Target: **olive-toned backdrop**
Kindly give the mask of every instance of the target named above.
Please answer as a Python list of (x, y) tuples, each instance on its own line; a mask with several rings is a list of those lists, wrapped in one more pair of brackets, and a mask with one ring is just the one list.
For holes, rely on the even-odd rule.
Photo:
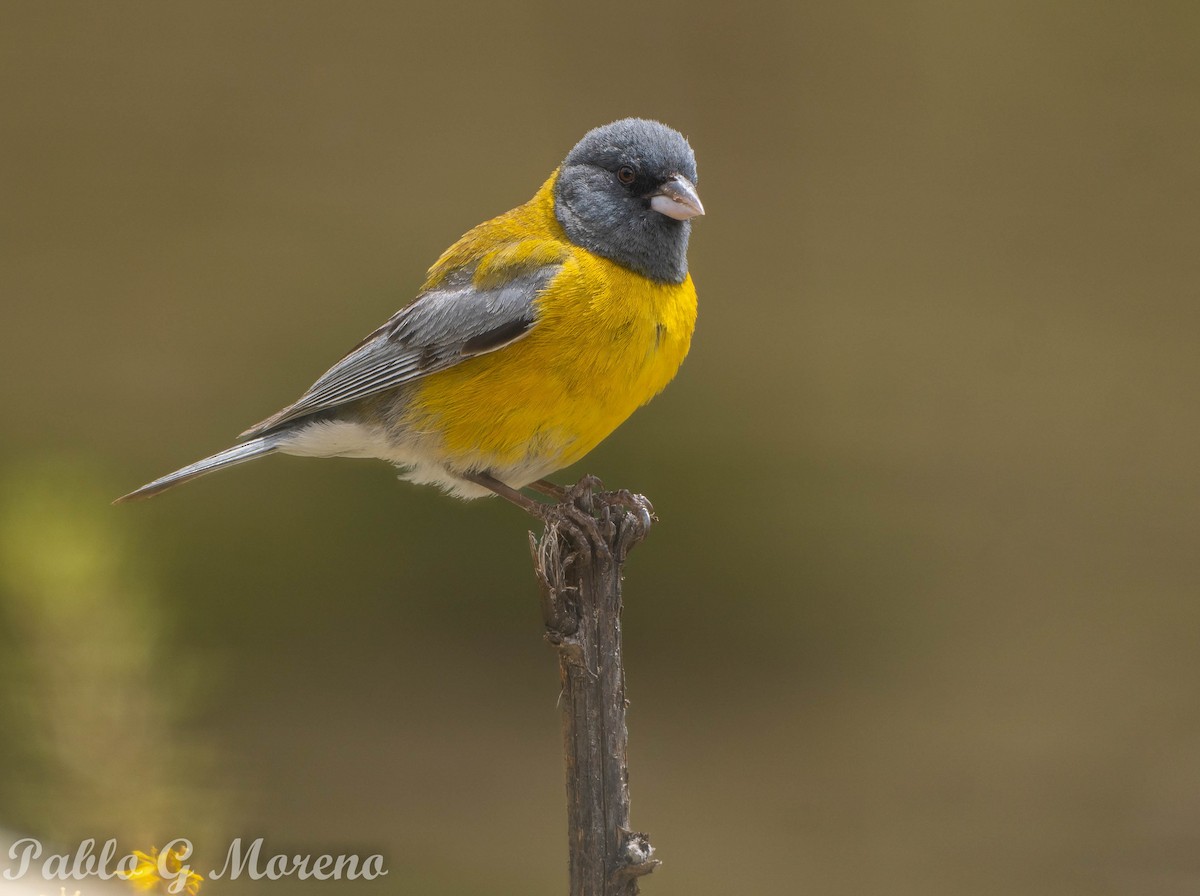
[(626, 115), (656, 117), (687, 133), (698, 155), (705, 206), (690, 252), (702, 308), (692, 354), (674, 385), (562, 480), (587, 472), (651, 495), (662, 521), (628, 566), (626, 624), (634, 824), (650, 832), (665, 864), (643, 887), (651, 894), (770, 893), (1073, 896), (1200, 890), (1200, 102), (1200, 12), (1194, 3), (875, 3), (345, 4), (4, 2), (0, 36), (0, 709), (0, 827), (71, 849), (84, 837), (119, 837), (122, 850), (191, 837), (201, 870), (219, 867), (232, 837), (266, 837), (265, 852), (385, 854), (390, 875), (371, 884), (207, 880), (203, 893), (559, 894), (566, 885), (554, 656), (543, 644), (522, 516), (496, 500), (463, 504), (401, 482), (381, 462), (272, 459), (190, 485), (150, 503), (110, 508), (111, 497), (227, 444), (238, 431), (296, 397), (328, 364), (412, 297), (426, 266), (467, 227), (525, 200), (587, 128)]

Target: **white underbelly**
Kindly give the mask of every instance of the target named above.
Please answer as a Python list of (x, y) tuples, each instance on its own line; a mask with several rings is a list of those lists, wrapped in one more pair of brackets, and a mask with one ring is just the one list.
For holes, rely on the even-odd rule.
[[(411, 436), (400, 442), (379, 428), (348, 421), (319, 421), (296, 429), (279, 442), (278, 450), (283, 453), (300, 456), (327, 457), (378, 458), (402, 468), (402, 477), (417, 483), (436, 485), (459, 497), (470, 498), (489, 496), (492, 492), (462, 478), (449, 466), (437, 438)], [(555, 471), (558, 467), (554, 462), (541, 457), (500, 464), (489, 463), (487, 457), (477, 456), (457, 468), (489, 473), (514, 488), (520, 488)]]

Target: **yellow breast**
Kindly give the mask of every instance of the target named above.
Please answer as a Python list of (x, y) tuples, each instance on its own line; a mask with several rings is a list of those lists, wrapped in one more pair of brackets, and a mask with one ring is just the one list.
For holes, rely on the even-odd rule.
[(561, 263), (561, 270), (537, 300), (538, 321), (526, 337), (494, 352), (474, 358), (421, 380), (412, 396), (407, 424), (420, 433), (440, 434), (441, 450), (450, 465), (502, 468), (541, 465), (549, 470), (569, 465), (587, 453), (673, 378), (687, 353), (696, 318), (696, 294), (690, 276), (679, 284), (659, 284), (570, 243), (553, 215), (553, 176), (529, 203), (470, 232), (444, 255), (431, 272), (427, 286), (435, 286), (447, 271), (469, 260), (475, 265), (475, 279), (496, 277), (506, 263)]

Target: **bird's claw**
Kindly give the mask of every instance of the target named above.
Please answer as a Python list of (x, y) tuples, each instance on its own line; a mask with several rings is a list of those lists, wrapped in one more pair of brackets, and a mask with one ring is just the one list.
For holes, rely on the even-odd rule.
[(619, 507), (636, 516), (643, 530), (648, 530), (653, 522), (658, 520), (652, 504), (644, 495), (632, 493), (627, 489), (622, 489), (615, 491), (602, 493), (597, 497), (605, 507)]
[(568, 540), (572, 546), (572, 556), (589, 563), (595, 554), (606, 555), (610, 552), (601, 531), (602, 521), (578, 500), (567, 500), (557, 504), (544, 505), (545, 510), (542, 515), (548, 534), (560, 535)]
[(585, 475), (574, 485), (565, 490), (565, 497), (560, 503), (544, 505), (539, 515), (548, 528), (552, 527), (571, 541), (576, 556), (590, 559), (594, 556), (605, 557), (611, 554), (611, 546), (617, 547), (623, 555), (646, 536), (653, 522), (657, 520), (652, 503), (644, 496), (626, 490), (604, 491), (602, 481), (594, 475)]

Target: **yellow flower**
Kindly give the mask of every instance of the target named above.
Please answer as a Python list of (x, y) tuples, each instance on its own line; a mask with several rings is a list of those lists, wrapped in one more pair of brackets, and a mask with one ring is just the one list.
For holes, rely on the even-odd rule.
[(170, 850), (163, 855), (162, 861), (169, 876), (165, 878), (161, 875), (159, 867), (159, 850), (153, 846), (149, 855), (134, 849), (133, 854), (138, 861), (134, 869), (124, 876), (139, 889), (147, 891), (157, 888), (159, 893), (174, 894), (186, 893), (190, 896), (197, 896), (203, 877), (189, 868), (184, 876), (182, 860), (177, 850)]

